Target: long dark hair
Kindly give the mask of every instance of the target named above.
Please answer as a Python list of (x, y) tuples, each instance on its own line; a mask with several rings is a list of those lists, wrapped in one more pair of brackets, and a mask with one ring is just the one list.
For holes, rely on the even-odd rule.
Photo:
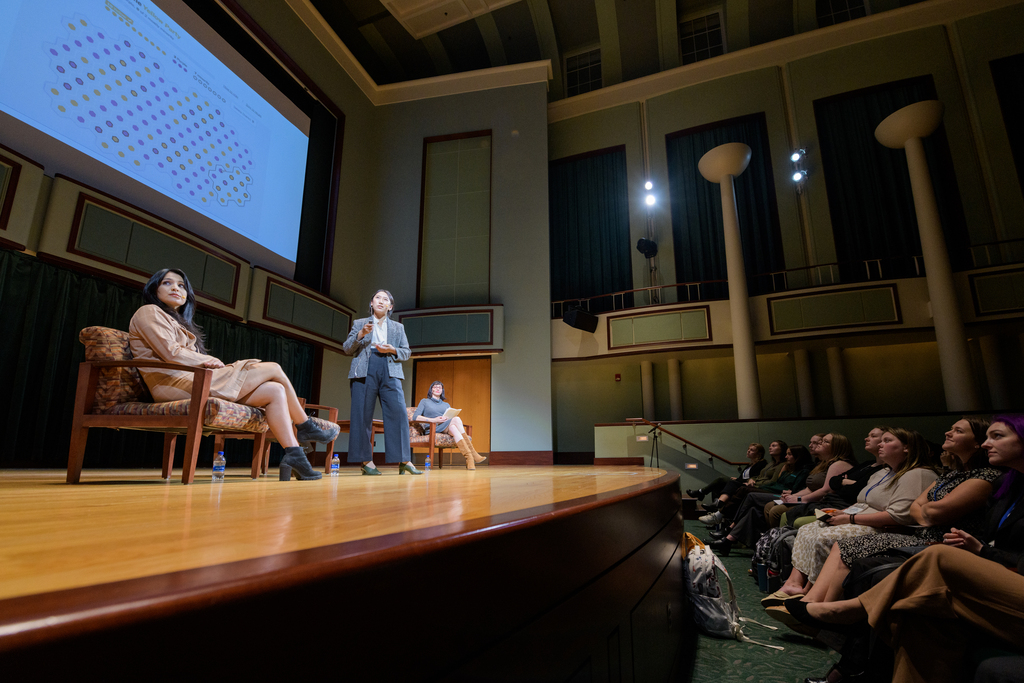
[(788, 463), (783, 467), (784, 471), (792, 472), (810, 468), (812, 456), (807, 448), (798, 444), (789, 446), (787, 450), (794, 456), (794, 460), (792, 464)]
[(433, 398), (433, 388), (438, 385), (441, 386), (442, 390), (440, 397), (440, 400), (443, 401), (446, 399), (444, 386), (442, 382), (438, 380), (433, 382), (428, 389), (427, 398)]
[(894, 427), (887, 431), (897, 438), (907, 449), (907, 457), (895, 472), (895, 476), (887, 483), (886, 488), (892, 488), (904, 474), (914, 469), (923, 468), (938, 473), (939, 468), (926, 439), (917, 431)]
[[(202, 328), (195, 323), (193, 319), (196, 307), (196, 299), (194, 291), (186, 274), (181, 269), (162, 269), (154, 274), (145, 285), (143, 291), (143, 303), (156, 305), (173, 318), (185, 329), (195, 335), (197, 351), (202, 354), (207, 353), (204, 343), (204, 334)], [(157, 291), (163, 279), (169, 271), (181, 276), (186, 294), (186, 301), (178, 310), (174, 310), (159, 300)]]

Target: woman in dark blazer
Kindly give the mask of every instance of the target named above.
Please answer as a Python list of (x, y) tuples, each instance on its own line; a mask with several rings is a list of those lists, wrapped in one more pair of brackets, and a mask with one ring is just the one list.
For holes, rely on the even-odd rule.
[(409, 427), (402, 383), (404, 372), (401, 362), (409, 359), (411, 353), (403, 325), (390, 319), (394, 304), (392, 294), (386, 290), (378, 290), (370, 301), (370, 317), (356, 320), (343, 346), (345, 353), (354, 357), (349, 374), (351, 393), (351, 420), (348, 462), (361, 462), (363, 475), (381, 475), (380, 471), (374, 466), (372, 455), (372, 423), (374, 410), (379, 397), (383, 413), (386, 463), (399, 463), (399, 473), (422, 474), (412, 463), (410, 457)]

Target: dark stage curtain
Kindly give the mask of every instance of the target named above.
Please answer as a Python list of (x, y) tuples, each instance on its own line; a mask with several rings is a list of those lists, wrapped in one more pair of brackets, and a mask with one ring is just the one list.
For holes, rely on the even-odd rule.
[(1012, 155), (1014, 160), (1019, 182), (1024, 189), (1024, 128), (1022, 124), (1024, 120), (1024, 53), (991, 61), (990, 66), (1006, 129)]
[[(551, 162), (549, 166), (549, 194), (551, 291), (552, 301), (587, 298), (633, 289), (626, 161), (624, 146)], [(591, 300), (588, 308), (592, 312), (612, 310), (611, 296)], [(628, 294), (623, 306), (632, 307), (633, 296)]]
[[(748, 145), (753, 153), (746, 171), (734, 180), (739, 225), (749, 294), (754, 295), (770, 290), (770, 278), (755, 276), (785, 269), (784, 265), (774, 183), (765, 116), (761, 113), (670, 134), (666, 139), (677, 282), (727, 280), (720, 185), (705, 180), (698, 170), (698, 162), (705, 153), (722, 144), (738, 142)], [(727, 298), (728, 290), (726, 283), (702, 285), (701, 298), (705, 300)], [(680, 300), (686, 300), (685, 292), (680, 291)]]
[[(142, 303), (140, 287), (129, 287), (58, 267), (12, 251), (0, 250), (0, 329), (7, 330), (0, 351), (0, 376), (3, 388), (0, 394), (0, 414), (4, 437), (0, 443), (0, 467), (66, 468), (78, 367), (84, 359), (84, 348), (77, 339), (81, 328), (98, 325), (127, 330), (132, 315)], [(307, 395), (312, 385), (313, 346), (200, 312), (195, 321), (204, 328), (209, 352), (227, 362), (250, 357), (279, 362), (288, 374), (300, 396)], [(160, 467), (163, 434), (126, 430), (92, 429), (85, 457), (85, 468), (118, 467)], [(251, 461), (251, 442), (229, 440), (224, 447), (229, 465), (247, 466)], [(200, 450), (200, 462), (205, 467), (212, 463), (212, 438), (206, 438)], [(184, 439), (180, 439), (178, 466)]]
[[(837, 256), (842, 281), (915, 276), (916, 272), (912, 257), (922, 254), (905, 151), (885, 148), (874, 137), (875, 128), (890, 114), (911, 103), (937, 98), (930, 75), (896, 82), (815, 101), (814, 108)], [(969, 242), (963, 211), (944, 128), (923, 140), (953, 269), (970, 268)], [(881, 259), (881, 273), (873, 266), (869, 272), (863, 262)], [(813, 174), (808, 182), (815, 182)]]

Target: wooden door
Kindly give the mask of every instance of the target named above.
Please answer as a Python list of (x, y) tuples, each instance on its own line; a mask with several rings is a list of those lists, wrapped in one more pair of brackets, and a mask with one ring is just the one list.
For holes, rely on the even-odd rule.
[(446, 401), (454, 408), (462, 409), (460, 416), (464, 424), (472, 426), (473, 445), (479, 453), (490, 452), (490, 357), (459, 359), (417, 360), (414, 365), (414, 393), (411, 405), (417, 405), (422, 398), (426, 397), (430, 385), (435, 381), (441, 381), (445, 387)]

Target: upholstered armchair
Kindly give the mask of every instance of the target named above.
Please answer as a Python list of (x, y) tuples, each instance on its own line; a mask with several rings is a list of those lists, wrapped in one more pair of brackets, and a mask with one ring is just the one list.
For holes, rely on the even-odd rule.
[[(103, 327), (88, 327), (81, 331), (79, 339), (85, 346), (86, 361), (80, 365), (77, 386), (67, 476), (67, 483), (79, 483), (89, 429), (97, 427), (154, 431), (165, 433), (163, 452), (163, 478), (170, 478), (173, 465), (174, 449), (177, 437), (184, 434), (186, 439), (182, 476), (183, 485), (193, 482), (201, 437), (208, 434), (247, 432), (254, 436), (252, 478), (258, 478), (269, 427), (261, 409), (209, 397), (212, 373), (209, 369), (155, 361), (137, 361), (132, 359), (127, 332)], [(136, 367), (149, 367), (180, 369), (195, 373), (191, 399), (159, 403), (153, 402)]]
[[(415, 407), (407, 407), (410, 427), (410, 444), (411, 450), (426, 448), (430, 459), (434, 466), (442, 468), (443, 449), (458, 450), (455, 442), (452, 436), (446, 433), (436, 433), (436, 423), (413, 422), (412, 417), (415, 412)], [(472, 426), (463, 424), (467, 434), (472, 436)], [(435, 459), (435, 449), (438, 455)]]

